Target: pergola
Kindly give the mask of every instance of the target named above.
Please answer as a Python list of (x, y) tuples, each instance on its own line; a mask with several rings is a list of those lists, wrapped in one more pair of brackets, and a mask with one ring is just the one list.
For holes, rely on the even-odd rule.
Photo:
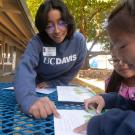
[(0, 69), (2, 72), (2, 74), (8, 72), (12, 72), (15, 68), (15, 67), (19, 60), (20, 56), (26, 47), (29, 40), (35, 33), (34, 26), (32, 21), (28, 10), (26, 5), (25, 0), (0, 0)]

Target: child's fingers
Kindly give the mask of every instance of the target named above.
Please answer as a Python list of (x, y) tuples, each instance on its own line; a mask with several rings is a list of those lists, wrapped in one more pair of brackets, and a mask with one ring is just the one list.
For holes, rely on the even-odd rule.
[(86, 132), (87, 128), (87, 123), (86, 123), (82, 124), (82, 125), (78, 127), (73, 130), (75, 133), (82, 133)]
[(89, 109), (90, 103), (89, 102), (85, 100), (84, 103), (86, 111), (87, 110)]
[(42, 89), (43, 88), (47, 88), (48, 86), (49, 85), (45, 82), (41, 82), (43, 83), (39, 83), (37, 86), (37, 88)]
[(98, 104), (96, 111), (99, 115), (100, 114), (104, 106), (101, 102), (100, 104)]
[(92, 105), (96, 103), (95, 99), (91, 98), (93, 99), (86, 100), (84, 101), (85, 109), (88, 110), (90, 108), (88, 107), (94, 106)]
[(89, 106), (93, 106), (94, 108), (95, 104), (98, 112), (99, 110), (99, 112), (103, 109), (104, 105), (104, 101), (102, 97), (100, 96), (97, 96), (84, 100), (85, 108), (87, 111), (89, 108)]

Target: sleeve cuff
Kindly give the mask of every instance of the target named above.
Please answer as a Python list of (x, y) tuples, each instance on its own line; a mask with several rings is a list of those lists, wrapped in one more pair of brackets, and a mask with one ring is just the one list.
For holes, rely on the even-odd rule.
[(32, 96), (25, 98), (21, 106), (22, 109), (25, 114), (29, 114), (29, 110), (32, 105), (38, 100), (40, 99), (40, 97)]

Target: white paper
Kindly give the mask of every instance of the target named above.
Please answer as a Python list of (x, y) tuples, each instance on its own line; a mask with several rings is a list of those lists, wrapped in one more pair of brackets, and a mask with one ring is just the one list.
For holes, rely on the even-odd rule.
[[(60, 118), (55, 118), (54, 116), (54, 123), (55, 135), (82, 135), (82, 134), (77, 133), (76, 134), (73, 130), (79, 126), (87, 122), (88, 122), (88, 121), (92, 116), (96, 115), (95, 111), (93, 110), (92, 109), (89, 113), (83, 110), (58, 110), (59, 114), (60, 114)], [(83, 135), (87, 135), (85, 134), (87, 133), (84, 134)]]
[(36, 88), (36, 92), (44, 94), (50, 94), (54, 92), (55, 90), (56, 92), (56, 88), (46, 88), (42, 89)]
[(58, 100), (59, 101), (74, 102), (84, 102), (84, 98), (85, 99), (89, 98), (95, 95), (94, 93), (93, 93), (89, 90), (83, 87), (73, 86), (57, 86)]
[(56, 47), (43, 47), (43, 56), (56, 56)]
[(14, 90), (14, 87), (8, 87), (6, 88), (2, 88), (5, 89)]

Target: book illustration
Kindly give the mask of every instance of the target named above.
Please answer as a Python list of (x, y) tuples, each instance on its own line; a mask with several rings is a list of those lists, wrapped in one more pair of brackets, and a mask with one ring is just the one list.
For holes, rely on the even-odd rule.
[(58, 100), (58, 101), (69, 102), (84, 102), (84, 100), (89, 98), (95, 95), (94, 93), (85, 88), (76, 86), (57, 86)]
[(75, 93), (80, 95), (86, 93), (91, 95), (95, 95), (96, 94), (91, 91), (85, 88), (81, 87), (74, 87), (73, 90)]

